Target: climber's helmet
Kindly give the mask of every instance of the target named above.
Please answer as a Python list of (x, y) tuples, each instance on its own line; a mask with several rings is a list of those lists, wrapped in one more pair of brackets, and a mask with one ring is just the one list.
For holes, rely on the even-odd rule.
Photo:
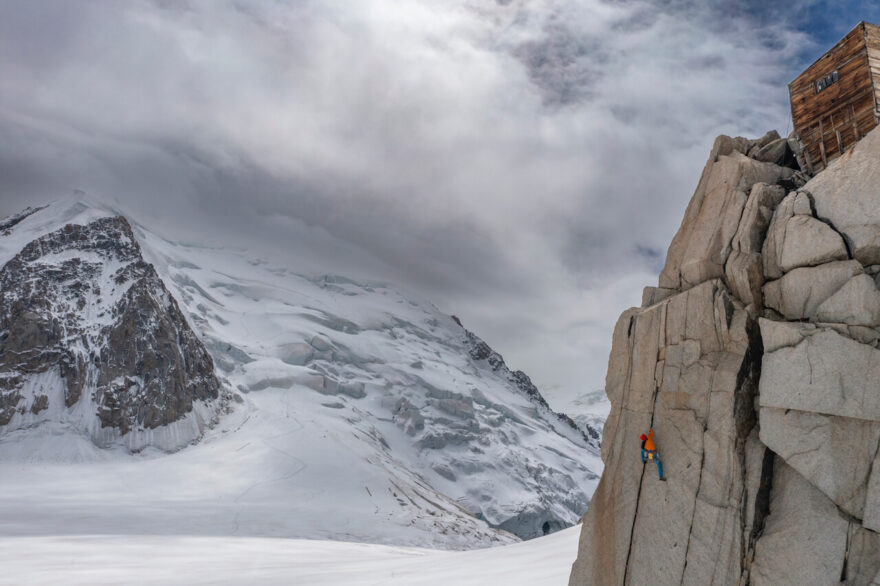
[(640, 441), (644, 442), (645, 441), (647, 440), (647, 436), (644, 434), (643, 433), (640, 437)]

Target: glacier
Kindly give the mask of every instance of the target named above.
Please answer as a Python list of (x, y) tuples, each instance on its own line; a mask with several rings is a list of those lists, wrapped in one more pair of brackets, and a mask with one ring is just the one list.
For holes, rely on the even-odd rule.
[[(270, 262), (243, 249), (194, 243), (166, 237), (129, 217), (135, 239), (213, 359), (225, 400), (221, 414), (193, 412), (204, 421), (197, 437), (188, 436), (182, 449), (160, 442), (100, 442), (48, 417), (0, 431), (0, 469), (7, 497), (0, 504), (0, 531), (4, 536), (89, 535), (93, 534), (309, 538), (460, 549), (505, 544), (550, 533), (574, 524), (585, 510), (602, 470), (595, 425), (579, 429), (571, 419), (553, 412), (525, 374), (509, 370), (502, 358), (452, 316), (443, 314), (430, 302), (390, 284), (297, 269), (298, 250), (287, 263)], [(123, 213), (104, 203), (77, 194), (16, 218), (0, 234), (0, 264), (5, 264), (30, 242), (67, 224), (83, 225)], [(155, 434), (180, 434), (170, 426), (149, 431)]]

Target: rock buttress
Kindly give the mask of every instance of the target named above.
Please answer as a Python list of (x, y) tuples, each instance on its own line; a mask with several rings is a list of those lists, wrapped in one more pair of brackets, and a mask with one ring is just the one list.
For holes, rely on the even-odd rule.
[[(754, 423), (753, 401), (760, 346), (756, 325), (742, 306), (732, 299), (721, 281), (713, 279), (643, 310), (631, 310), (623, 314), (615, 330), (607, 384), (612, 410), (604, 431), (603, 452), (605, 471), (585, 517), (581, 551), (573, 571), (571, 584), (708, 584), (716, 571), (726, 574), (738, 570), (743, 553), (743, 520), (747, 506), (745, 468), (746, 441)], [(668, 482), (660, 482), (655, 465), (641, 463), (638, 436), (653, 427)]]
[[(199, 437), (207, 417), (212, 417), (221, 397), (211, 358), (153, 268), (144, 261), (128, 222), (122, 216), (97, 219), (86, 225), (71, 224), (31, 242), (0, 270), (0, 432), (53, 422), (71, 426), (87, 434), (100, 446), (120, 439), (132, 450), (150, 445), (173, 450)], [(171, 425), (177, 426), (164, 435), (156, 431)], [(196, 402), (207, 407), (196, 413)]]
[[(670, 249), (658, 287), (645, 288), (642, 307), (625, 311), (615, 329), (606, 387), (613, 407), (602, 437), (604, 473), (584, 520), (579, 551), (570, 579), (570, 585), (673, 584), (880, 584), (880, 382), (880, 294), (878, 290), (880, 223), (880, 183), (871, 180), (880, 166), (880, 134), (875, 132), (810, 182), (787, 162), (754, 156), (779, 139), (770, 135), (756, 141), (719, 137)], [(654, 463), (641, 464), (638, 437), (652, 426), (668, 482), (659, 482)]]

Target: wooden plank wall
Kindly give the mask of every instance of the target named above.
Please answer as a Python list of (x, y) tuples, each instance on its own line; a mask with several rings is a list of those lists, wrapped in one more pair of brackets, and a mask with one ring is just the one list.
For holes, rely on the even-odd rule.
[[(865, 23), (860, 23), (847, 36), (800, 75), (789, 86), (794, 127), (804, 146), (805, 157), (812, 173), (819, 171), (877, 125), (877, 117), (875, 111), (877, 97), (869, 64)], [(817, 94), (815, 82), (834, 71), (838, 71), (838, 81)]]
[(875, 92), (875, 110), (880, 117), (880, 26), (867, 23), (865, 23), (865, 34), (867, 49), (869, 66), (872, 74)]

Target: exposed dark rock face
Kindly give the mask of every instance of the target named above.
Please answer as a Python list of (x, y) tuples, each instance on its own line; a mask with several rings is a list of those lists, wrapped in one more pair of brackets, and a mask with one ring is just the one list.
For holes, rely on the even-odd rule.
[[(47, 411), (60, 412), (88, 403), (88, 416), (80, 422), (87, 432), (96, 416), (101, 428), (113, 428), (123, 435), (133, 430), (151, 430), (177, 422), (193, 411), (195, 401), (212, 402), (219, 398), (220, 385), (215, 375), (212, 359), (189, 325), (152, 266), (144, 261), (128, 222), (122, 217), (96, 219), (87, 225), (69, 225), (31, 242), (0, 270), (0, 425), (16, 428), (35, 423), (25, 415)], [(56, 372), (63, 384), (63, 397), (49, 397), (51, 385), (34, 383), (38, 375)], [(60, 399), (64, 406), (52, 404)]]
[(18, 213), (3, 219), (0, 219), (0, 233), (5, 233), (28, 217), (45, 208), (46, 206), (34, 208), (29, 207)]

